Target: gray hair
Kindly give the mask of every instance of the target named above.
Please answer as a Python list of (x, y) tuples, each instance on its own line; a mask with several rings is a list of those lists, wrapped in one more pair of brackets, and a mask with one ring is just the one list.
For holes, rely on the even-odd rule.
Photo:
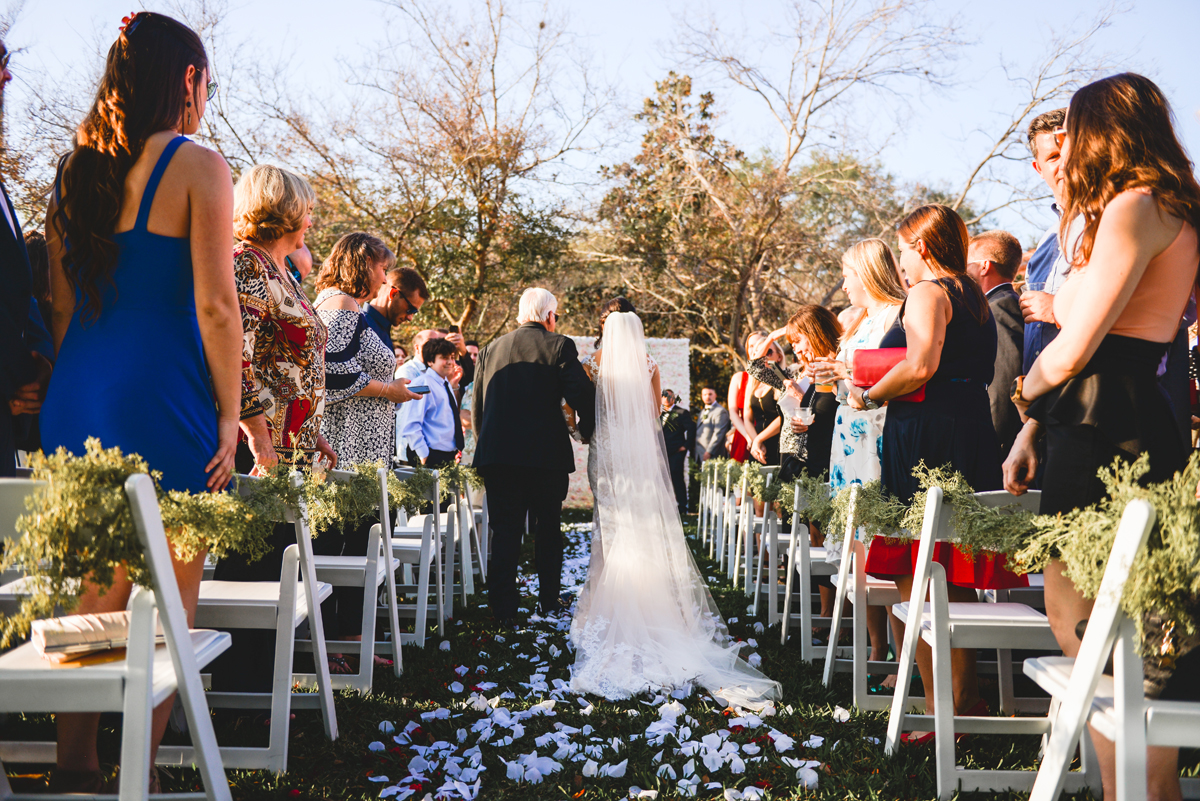
[(522, 324), (530, 322), (544, 323), (551, 312), (555, 312), (557, 308), (557, 300), (554, 295), (545, 289), (536, 287), (525, 290), (519, 301), (517, 323)]

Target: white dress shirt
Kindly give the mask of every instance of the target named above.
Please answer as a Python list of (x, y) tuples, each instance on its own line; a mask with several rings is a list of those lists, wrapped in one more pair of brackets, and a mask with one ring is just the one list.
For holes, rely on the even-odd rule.
[(451, 404), (448, 381), (427, 368), (421, 376), (410, 383), (409, 387), (428, 386), (430, 391), (423, 399), (406, 402), (400, 406), (398, 424), (403, 442), (423, 459), (433, 450), (452, 452), (456, 450), (455, 427), (458, 422)]

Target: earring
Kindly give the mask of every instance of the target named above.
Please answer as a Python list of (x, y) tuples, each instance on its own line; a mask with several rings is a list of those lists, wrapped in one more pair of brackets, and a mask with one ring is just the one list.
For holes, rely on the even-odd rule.
[(190, 111), (186, 112), (186, 117), (185, 126), (190, 126)]

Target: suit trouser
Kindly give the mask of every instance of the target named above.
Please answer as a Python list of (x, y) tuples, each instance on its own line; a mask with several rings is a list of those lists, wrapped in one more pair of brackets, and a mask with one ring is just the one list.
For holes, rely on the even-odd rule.
[(687, 489), (684, 479), (684, 474), (686, 463), (686, 452), (676, 452), (668, 455), (668, 462), (671, 479), (678, 508), (681, 514), (687, 513)]
[(493, 613), (497, 618), (512, 618), (518, 609), (517, 573), (521, 543), (528, 514), (534, 539), (535, 563), (539, 578), (539, 603), (549, 606), (555, 604), (560, 596), (563, 555), (563, 542), (561, 530), (561, 508), (568, 491), (569, 473), (506, 465), (488, 465), (481, 470), (484, 477), (492, 538), (488, 577), (488, 600)]

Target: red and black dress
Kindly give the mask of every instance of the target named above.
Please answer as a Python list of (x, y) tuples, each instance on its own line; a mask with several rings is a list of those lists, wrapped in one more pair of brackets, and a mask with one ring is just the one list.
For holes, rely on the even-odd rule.
[[(1002, 479), (999, 443), (992, 423), (987, 388), (993, 377), (997, 342), (995, 322), (986, 305), (974, 292), (964, 292), (951, 279), (937, 279), (937, 283), (947, 294), (952, 310), (937, 371), (927, 384), (925, 398), (922, 402), (890, 401), (882, 438), (881, 483), (889, 493), (908, 504), (919, 487), (911, 471), (922, 461), (929, 467), (946, 466), (963, 474), (976, 492), (1002, 489)], [(937, 543), (934, 558), (945, 567), (948, 583), (967, 587), (997, 589), (1027, 586), (1027, 579), (1004, 568), (1004, 555), (967, 556), (949, 543)], [(878, 578), (889, 579), (912, 574), (918, 542), (877, 536), (870, 544), (865, 571)], [(904, 304), (893, 327), (883, 337), (880, 348), (907, 347)]]

